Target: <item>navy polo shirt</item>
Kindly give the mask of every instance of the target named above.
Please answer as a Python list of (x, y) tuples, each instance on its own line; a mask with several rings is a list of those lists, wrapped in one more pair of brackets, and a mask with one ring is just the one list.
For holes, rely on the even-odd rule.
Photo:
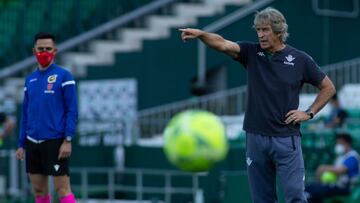
[(317, 87), (325, 76), (319, 67), (309, 55), (288, 45), (283, 49), (275, 53), (270, 57), (266, 51), (260, 47), (259, 43), (242, 42), (238, 42), (241, 50), (238, 58), (234, 59), (241, 63), (247, 70), (248, 90), (247, 107), (244, 122), (244, 130), (249, 133), (262, 134), (272, 136), (288, 136), (299, 135), (299, 131), (300, 125), (285, 124), (285, 115), (291, 110), (298, 109), (299, 103), (299, 97), (300, 91), (304, 83), (309, 83)]

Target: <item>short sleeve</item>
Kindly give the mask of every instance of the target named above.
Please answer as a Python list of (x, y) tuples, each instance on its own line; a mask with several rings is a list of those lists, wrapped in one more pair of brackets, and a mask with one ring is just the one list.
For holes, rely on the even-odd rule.
[(253, 47), (253, 43), (249, 42), (237, 42), (238, 46), (239, 44), (240, 49), (240, 53), (238, 57), (233, 59), (239, 62), (245, 67), (247, 67), (247, 66), (249, 59), (249, 54), (251, 47), (252, 45)]
[(347, 169), (349, 174), (350, 173), (353, 173), (357, 171), (358, 171), (358, 164), (359, 164), (356, 158), (352, 156), (348, 158), (344, 161), (344, 165)]
[(312, 84), (314, 86), (318, 86), (325, 77), (326, 76), (325, 74), (315, 62), (311, 57), (305, 54), (305, 60), (304, 67), (305, 65), (304, 72), (304, 82)]

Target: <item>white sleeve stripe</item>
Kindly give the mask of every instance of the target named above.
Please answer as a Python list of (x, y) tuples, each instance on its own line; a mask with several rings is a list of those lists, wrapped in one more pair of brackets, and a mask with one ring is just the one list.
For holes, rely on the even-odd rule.
[(27, 87), (24, 87), (24, 91), (27, 91)]
[(66, 86), (67, 85), (75, 85), (75, 81), (73, 80), (71, 81), (69, 81), (62, 83), (62, 87)]

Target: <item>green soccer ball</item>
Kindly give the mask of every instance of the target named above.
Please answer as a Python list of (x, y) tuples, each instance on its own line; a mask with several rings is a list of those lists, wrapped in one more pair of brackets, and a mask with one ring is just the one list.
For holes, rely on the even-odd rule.
[(164, 132), (164, 150), (167, 157), (170, 162), (182, 170), (192, 172), (201, 172), (209, 170), (215, 163), (221, 161), (226, 157), (228, 150), (228, 145), (223, 124), (217, 116), (209, 112), (198, 110), (189, 110), (178, 114), (170, 120)]
[(323, 184), (332, 184), (336, 183), (337, 179), (337, 175), (335, 173), (328, 171), (324, 171), (326, 172), (322, 173), (320, 179)]

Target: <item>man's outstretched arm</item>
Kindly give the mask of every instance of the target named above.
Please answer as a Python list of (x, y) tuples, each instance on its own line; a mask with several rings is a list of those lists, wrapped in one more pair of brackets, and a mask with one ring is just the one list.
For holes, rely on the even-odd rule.
[(203, 43), (212, 48), (216, 50), (224, 53), (234, 58), (237, 58), (240, 52), (240, 46), (236, 43), (225, 39), (221, 36), (217, 34), (213, 33), (206, 32), (199, 29), (186, 28), (178, 30), (181, 32), (181, 37), (184, 42), (188, 41), (187, 40), (199, 38)]

